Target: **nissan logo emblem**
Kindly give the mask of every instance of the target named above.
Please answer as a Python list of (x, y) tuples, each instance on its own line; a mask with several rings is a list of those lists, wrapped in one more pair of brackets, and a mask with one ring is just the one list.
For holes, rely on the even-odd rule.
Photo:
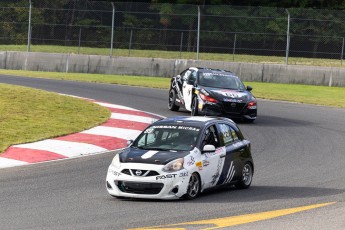
[(236, 103), (231, 103), (231, 105), (232, 107), (236, 107)]
[(142, 173), (142, 171), (140, 170), (136, 170), (135, 174), (138, 176), (140, 176)]

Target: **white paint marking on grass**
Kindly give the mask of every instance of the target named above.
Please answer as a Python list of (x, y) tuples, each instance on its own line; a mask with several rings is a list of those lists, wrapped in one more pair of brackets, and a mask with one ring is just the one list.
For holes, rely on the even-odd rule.
[(16, 147), (41, 150), (52, 152), (68, 157), (73, 157), (77, 156), (90, 154), (94, 153), (107, 151), (107, 149), (95, 145), (84, 143), (71, 142), (69, 141), (55, 140), (47, 139), (49, 140), (45, 140), (37, 142), (25, 144), (18, 145), (14, 146)]

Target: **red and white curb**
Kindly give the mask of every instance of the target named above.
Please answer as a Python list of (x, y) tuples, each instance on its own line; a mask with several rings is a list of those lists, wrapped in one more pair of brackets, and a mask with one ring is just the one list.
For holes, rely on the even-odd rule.
[(138, 110), (129, 107), (101, 102), (89, 99), (87, 99), (107, 108), (111, 111), (111, 116), (109, 120), (101, 125), (81, 132), (65, 136), (40, 141), (32, 143), (14, 145), (8, 148), (5, 152), (0, 155), (0, 168), (4, 168), (54, 160), (74, 157), (105, 152), (111, 150), (120, 149), (125, 147), (127, 143), (127, 140), (136, 138), (147, 126), (157, 120), (162, 118), (161, 116)]

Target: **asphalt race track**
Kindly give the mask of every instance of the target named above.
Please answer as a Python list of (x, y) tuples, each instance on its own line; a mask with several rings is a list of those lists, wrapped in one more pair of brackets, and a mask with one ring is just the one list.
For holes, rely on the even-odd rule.
[[(252, 187), (247, 190), (237, 190), (233, 188), (224, 188), (202, 194), (197, 200), (188, 201), (119, 200), (109, 196), (105, 188), (105, 175), (114, 153), (110, 153), (12, 168), (0, 169), (0, 229), (124, 229), (176, 224), (187, 222), (243, 215), (242, 219), (253, 217), (247, 214), (259, 213), (265, 220), (249, 223), (245, 219), (242, 225), (236, 225), (230, 229), (345, 229), (345, 109), (340, 109), (290, 103), (258, 100), (258, 119), (252, 124), (239, 123), (240, 128), (251, 141), (255, 166), (255, 172)], [(185, 112), (172, 112), (167, 109), (168, 94), (167, 90), (152, 89), (103, 84), (98, 84), (16, 77), (0, 76), (0, 82), (21, 85), (74, 95), (127, 106), (167, 116), (190, 114)], [(285, 215), (282, 210), (325, 203), (334, 202), (325, 206)], [(216, 226), (211, 223), (204, 225), (200, 222), (192, 224), (182, 224), (173, 227), (183, 229), (206, 229)], [(269, 220), (268, 211), (283, 215)]]

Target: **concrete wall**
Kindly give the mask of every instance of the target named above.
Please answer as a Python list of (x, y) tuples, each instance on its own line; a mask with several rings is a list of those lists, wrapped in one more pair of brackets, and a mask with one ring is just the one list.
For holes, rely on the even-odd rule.
[(232, 71), (244, 81), (272, 82), (281, 83), (294, 83), (314, 85), (339, 86), (345, 86), (345, 68), (306, 66), (276, 64), (244, 63), (215, 61), (193, 60), (178, 60), (154, 58), (118, 57), (114, 57), (95, 55), (84, 55), (68, 54), (13, 52), (8, 51), (6, 52), (0, 52), (0, 68), (4, 69), (27, 70), (43, 71), (64, 72), (89, 73), (116, 74), (146, 76), (169, 77), (174, 76), (190, 66), (195, 66), (225, 69)]

